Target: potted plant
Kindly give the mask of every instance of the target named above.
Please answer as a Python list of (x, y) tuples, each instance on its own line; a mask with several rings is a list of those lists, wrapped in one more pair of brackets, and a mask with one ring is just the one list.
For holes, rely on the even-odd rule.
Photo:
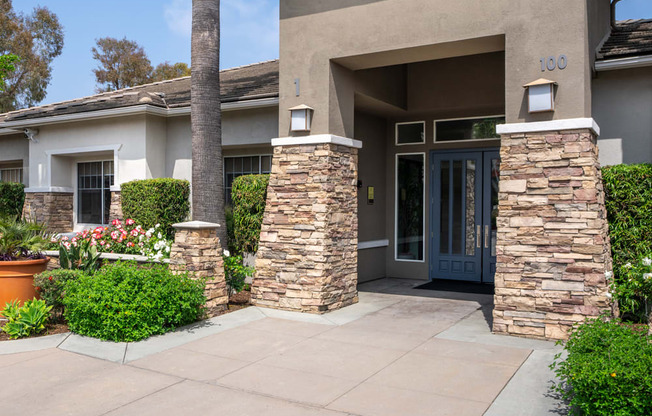
[(21, 303), (27, 300), (31, 300), (37, 296), (33, 283), (34, 275), (45, 271), (50, 259), (41, 253), (46, 248), (50, 240), (46, 230), (45, 225), (29, 219), (0, 218), (0, 310), (8, 302), (18, 299)]

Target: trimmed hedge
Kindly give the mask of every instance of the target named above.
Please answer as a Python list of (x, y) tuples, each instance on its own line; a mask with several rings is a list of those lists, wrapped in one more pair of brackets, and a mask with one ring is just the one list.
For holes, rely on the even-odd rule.
[(603, 181), (606, 194), (605, 200), (609, 225), (609, 232), (614, 263), (614, 270), (617, 278), (622, 265), (629, 263), (633, 263), (652, 252), (652, 164), (640, 164), (638, 165), (622, 165), (610, 166), (602, 168)]
[(4, 217), (8, 216), (19, 217), (22, 215), (23, 207), (25, 198), (24, 185), (20, 183), (0, 182), (0, 217)]
[(269, 175), (245, 175), (236, 178), (233, 182), (232, 189), (233, 211), (233, 232), (235, 241), (233, 245), (237, 253), (241, 253), (248, 252), (253, 253), (258, 250), (258, 246), (265, 207), (266, 203), (267, 189), (269, 181)]
[(204, 295), (205, 279), (194, 279), (190, 273), (175, 274), (165, 265), (153, 265), (146, 267), (140, 267), (134, 262), (106, 264), (93, 276), (83, 275), (66, 283), (63, 301), (65, 308), (65, 315), (71, 330), (78, 334), (118, 342), (129, 342), (141, 340), (151, 336), (168, 332), (178, 327), (192, 323), (202, 318), (206, 299)]
[(173, 238), (174, 234), (172, 224), (183, 222), (188, 217), (190, 210), (190, 186), (189, 181), (166, 178), (139, 180), (126, 183), (121, 185), (122, 210), (125, 219), (133, 219), (145, 229), (155, 227), (156, 224), (160, 224), (160, 230), (167, 238)]

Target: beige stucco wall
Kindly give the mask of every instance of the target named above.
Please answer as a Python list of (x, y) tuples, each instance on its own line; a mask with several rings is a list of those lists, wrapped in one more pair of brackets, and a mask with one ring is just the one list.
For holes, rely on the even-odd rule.
[(600, 161), (602, 165), (610, 165), (624, 163), (652, 163), (652, 66), (643, 68), (598, 72), (593, 82), (593, 109), (594, 117), (602, 130), (598, 142), (600, 153)]
[[(349, 70), (411, 62), (501, 50), (505, 50), (505, 95), (507, 122), (516, 122), (591, 116), (590, 79), (590, 57), (588, 44), (587, 1), (554, 0), (535, 2), (500, 0), (485, 1), (463, 0), (452, 2), (444, 0), (342, 0), (325, 2), (317, 0), (281, 0), (280, 46), (280, 108), (285, 109), (302, 103), (315, 108), (312, 134), (328, 133), (349, 136), (353, 133), (353, 93), (347, 86), (351, 81), (352, 75)], [(526, 109), (525, 93), (522, 85), (543, 76), (558, 82), (557, 110), (552, 114), (528, 115)], [(567, 69), (541, 73), (539, 58), (561, 54), (568, 56)], [(289, 118), (281, 114), (279, 120), (280, 136), (289, 135)], [(301, 83), (301, 95), (296, 98), (294, 81), (298, 77)]]
[(0, 165), (4, 162), (22, 161), (23, 173), (23, 183), (28, 184), (29, 176), (29, 142), (22, 133), (17, 134), (5, 135), (0, 136)]

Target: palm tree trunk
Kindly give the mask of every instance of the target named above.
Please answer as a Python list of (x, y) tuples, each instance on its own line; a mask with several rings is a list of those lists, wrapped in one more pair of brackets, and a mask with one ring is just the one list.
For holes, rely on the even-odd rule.
[(221, 109), (219, 67), (220, 35), (220, 0), (192, 0), (192, 20), (191, 97), (192, 155), (192, 210), (193, 220), (205, 221), (221, 224), (218, 234), (223, 247), (227, 246), (227, 237), (224, 206), (225, 202), (224, 191), (221, 122)]

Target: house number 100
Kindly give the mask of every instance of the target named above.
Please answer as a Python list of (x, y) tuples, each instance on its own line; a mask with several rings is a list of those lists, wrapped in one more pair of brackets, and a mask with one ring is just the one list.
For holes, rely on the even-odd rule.
[(567, 59), (566, 55), (561, 54), (557, 59), (553, 56), (549, 56), (548, 58), (540, 58), (541, 67), (541, 71), (545, 73), (546, 69), (549, 71), (554, 71), (556, 67), (563, 71), (567, 66)]

